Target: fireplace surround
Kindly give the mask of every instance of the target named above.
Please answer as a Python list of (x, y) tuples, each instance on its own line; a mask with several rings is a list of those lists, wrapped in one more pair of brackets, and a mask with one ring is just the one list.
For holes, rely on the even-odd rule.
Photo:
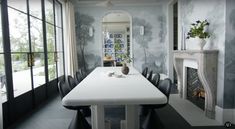
[(206, 117), (214, 119), (215, 117), (215, 110), (216, 100), (217, 94), (216, 96), (217, 88), (217, 68), (218, 54), (218, 50), (184, 50), (180, 51), (174, 51), (174, 65), (177, 75), (178, 83), (178, 87), (179, 93), (182, 98), (186, 99), (186, 85), (185, 72), (186, 66), (189, 66), (198, 70), (198, 76), (200, 80), (205, 91), (206, 96), (205, 97), (205, 105), (204, 110)]

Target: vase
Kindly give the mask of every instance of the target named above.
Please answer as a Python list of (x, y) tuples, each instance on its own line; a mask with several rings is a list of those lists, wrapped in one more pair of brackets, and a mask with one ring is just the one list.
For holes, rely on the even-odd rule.
[(121, 70), (123, 74), (127, 75), (129, 72), (129, 67), (124, 63)]
[(203, 48), (205, 45), (206, 44), (206, 40), (204, 39), (202, 39), (198, 37), (194, 38), (187, 39), (189, 40), (186, 42), (186, 49), (189, 50), (203, 50)]

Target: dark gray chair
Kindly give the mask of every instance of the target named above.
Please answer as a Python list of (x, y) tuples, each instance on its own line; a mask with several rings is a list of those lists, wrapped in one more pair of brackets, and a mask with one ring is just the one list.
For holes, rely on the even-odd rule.
[(77, 84), (75, 79), (71, 76), (69, 76), (71, 75), (67, 76), (67, 78), (69, 85), (70, 89), (74, 89), (72, 88), (76, 87)]
[(158, 88), (165, 96), (166, 94), (167, 100), (167, 102), (163, 104), (157, 104), (147, 105), (143, 105), (142, 108), (143, 109), (148, 112), (146, 117), (145, 114), (140, 117), (145, 117), (142, 124), (141, 125), (142, 129), (154, 129), (158, 128), (156, 122), (156, 121), (160, 121), (156, 119), (157, 117), (157, 115), (154, 109), (165, 107), (168, 103), (169, 102), (169, 98), (172, 85), (172, 81), (168, 78), (167, 79), (160, 81)]
[[(77, 111), (76, 114), (73, 118), (70, 124), (68, 129), (91, 129), (91, 125), (89, 123), (86, 119), (85, 115), (81, 112), (81, 108), (82, 109), (86, 106), (63, 106), (66, 108), (71, 110), (75, 110)], [(70, 91), (71, 90), (67, 83), (63, 80), (61, 80), (62, 81), (59, 81), (58, 85), (59, 92), (60, 94), (62, 100), (63, 98), (63, 97), (67, 95)]]
[(152, 84), (156, 87), (158, 87), (160, 79), (160, 74), (158, 73), (156, 73), (153, 77), (151, 81)]
[(142, 74), (145, 78), (147, 77), (148, 69), (148, 67), (147, 67), (143, 69)]
[(147, 78), (151, 83), (153, 72), (154, 71), (150, 71), (148, 76)]
[(76, 80), (76, 84), (78, 84), (84, 79), (80, 71), (77, 71), (74, 76), (75, 80)]

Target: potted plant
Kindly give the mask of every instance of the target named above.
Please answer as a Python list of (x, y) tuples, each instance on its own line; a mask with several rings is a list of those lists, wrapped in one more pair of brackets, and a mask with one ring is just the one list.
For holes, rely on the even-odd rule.
[(189, 49), (197, 49), (202, 50), (204, 46), (206, 43), (205, 39), (210, 37), (210, 34), (207, 32), (206, 32), (208, 25), (209, 27), (209, 22), (206, 20), (202, 21), (198, 20), (198, 21), (195, 22), (197, 23), (193, 23), (192, 22), (191, 27), (188, 33), (187, 32), (187, 37), (185, 38), (190, 39), (191, 39), (191, 44), (192, 42), (196, 45), (190, 45), (194, 47), (189, 48), (189, 44), (188, 43), (186, 47)]
[(129, 66), (128, 68), (127, 63), (130, 63), (132, 60), (130, 56), (128, 55), (130, 54), (124, 53), (120, 53), (119, 55), (118, 53), (118, 58), (122, 59), (121, 60), (122, 66), (122, 70), (121, 70), (123, 74), (127, 75), (129, 72)]

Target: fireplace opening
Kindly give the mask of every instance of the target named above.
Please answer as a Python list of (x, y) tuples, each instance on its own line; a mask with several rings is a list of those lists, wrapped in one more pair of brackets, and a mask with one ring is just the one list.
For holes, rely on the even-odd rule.
[(187, 87), (187, 99), (197, 106), (203, 110), (204, 110), (205, 102), (205, 95), (206, 97), (205, 91), (201, 82), (199, 79), (197, 69), (192, 68), (188, 67), (187, 68), (186, 72), (187, 80), (186, 79)]

